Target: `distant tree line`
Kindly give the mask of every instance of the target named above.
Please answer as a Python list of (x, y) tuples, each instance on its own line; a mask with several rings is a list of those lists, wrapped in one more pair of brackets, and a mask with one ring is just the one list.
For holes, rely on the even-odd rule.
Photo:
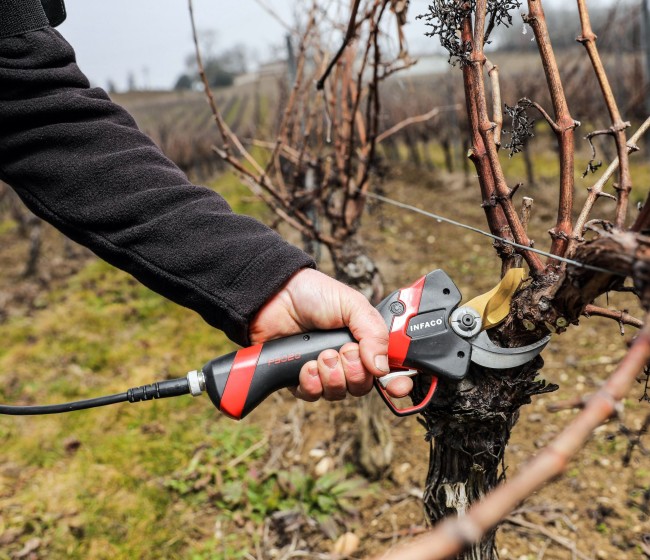
[[(211, 87), (224, 87), (232, 85), (236, 76), (247, 72), (249, 55), (248, 51), (244, 45), (238, 44), (217, 53), (211, 47), (211, 39), (202, 41), (208, 46), (205, 50), (204, 70)], [(187, 56), (186, 63), (186, 70), (178, 78), (174, 86), (174, 90), (186, 90), (193, 89), (201, 83), (194, 55)]]

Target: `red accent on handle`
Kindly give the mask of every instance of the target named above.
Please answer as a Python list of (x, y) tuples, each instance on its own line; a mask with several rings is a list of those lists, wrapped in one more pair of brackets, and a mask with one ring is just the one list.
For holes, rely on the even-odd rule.
[(241, 418), (252, 380), (256, 369), (263, 345), (259, 344), (253, 346), (241, 349), (236, 353), (221, 399), (220, 406), (220, 410), (225, 414), (232, 418), (239, 420)]
[(432, 375), (430, 387), (427, 394), (419, 404), (404, 408), (398, 408), (391, 399), (382, 385), (375, 378), (375, 386), (384, 401), (395, 415), (400, 416), (405, 416), (417, 413), (419, 412), (427, 406), (431, 400), (437, 387), (438, 378)]
[[(392, 371), (405, 368), (404, 363), (406, 359), (411, 340), (407, 333), (408, 323), (412, 317), (418, 314), (423, 290), (426, 278), (424, 275), (412, 285), (401, 290), (398, 295), (398, 299), (405, 307), (405, 311), (400, 315), (394, 316), (391, 324), (389, 336), (389, 364)], [(375, 385), (381, 397), (396, 416), (405, 416), (417, 413), (427, 406), (433, 397), (437, 386), (438, 378), (433, 375), (427, 395), (419, 404), (404, 408), (398, 408), (393, 402), (384, 387), (375, 379)]]
[(390, 368), (402, 368), (407, 355), (411, 339), (407, 334), (406, 330), (409, 320), (418, 313), (424, 285), (425, 281), (424, 275), (412, 285), (401, 290), (398, 295), (398, 299), (405, 307), (405, 311), (400, 315), (394, 316), (391, 324), (389, 336), (389, 349), (388, 353), (389, 361)]

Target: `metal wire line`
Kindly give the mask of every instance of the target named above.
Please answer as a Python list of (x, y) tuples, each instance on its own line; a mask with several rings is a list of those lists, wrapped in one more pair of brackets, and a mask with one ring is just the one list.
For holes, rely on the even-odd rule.
[(416, 207), (384, 196), (368, 192), (366, 196), (394, 206), (414, 212), (454, 226), (468, 230), (501, 242), (505, 243), (521, 250), (533, 252), (546, 257), (582, 268), (608, 274), (626, 277), (627, 275), (622, 273), (563, 257), (541, 250), (523, 245), (472, 226)]

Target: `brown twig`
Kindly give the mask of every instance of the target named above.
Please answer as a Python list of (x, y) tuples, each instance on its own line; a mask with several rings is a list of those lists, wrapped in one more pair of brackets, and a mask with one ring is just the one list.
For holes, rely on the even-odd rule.
[(647, 435), (650, 429), (650, 413), (645, 418), (640, 428), (637, 430), (630, 429), (624, 426), (619, 427), (619, 431), (628, 438), (628, 446), (622, 460), (624, 466), (628, 466), (632, 458), (635, 448), (638, 447), (642, 454), (648, 454), (647, 450), (643, 447), (642, 438)]
[(411, 537), (423, 534), (430, 530), (428, 527), (422, 526), (412, 526), (407, 528), (399, 530), (396, 532), (392, 532), (388, 533), (382, 532), (376, 533), (372, 535), (373, 539), (386, 540), (392, 540), (396, 536), (400, 538), (404, 538)]
[[(521, 218), (522, 228), (527, 232), (531, 214), (533, 202), (533, 199), (529, 197), (522, 197)], [(502, 278), (509, 268), (518, 268), (522, 266), (522, 258), (521, 254), (517, 254), (515, 258), (510, 261), (506, 261), (502, 267)]]
[(322, 90), (327, 79), (348, 45), (354, 38), (356, 27), (356, 20), (359, 7), (361, 0), (354, 0), (354, 3), (352, 7), (351, 14), (345, 37), (341, 46), (330, 62), (322, 75), (318, 80), (316, 84), (317, 90)]
[(265, 1), (261, 0), (255, 0), (256, 3), (263, 9), (274, 19), (287, 31), (291, 33), (293, 30), (290, 25), (286, 23), (272, 7), (268, 5)]
[(564, 472), (570, 459), (580, 450), (595, 429), (613, 414), (619, 401), (627, 395), (638, 374), (647, 364), (650, 357), (650, 328), (646, 324), (617, 368), (605, 384), (589, 401), (585, 407), (576, 417), (542, 452), (521, 469), (519, 473), (470, 508), (465, 516), (448, 518), (437, 525), (431, 533), (402, 548), (383, 556), (383, 560), (441, 560), (460, 553), (464, 547), (479, 540), (483, 534), (502, 520), (523, 500), (549, 481)]
[[(307, 237), (332, 246), (338, 246), (340, 242), (333, 237), (322, 233), (315, 228), (312, 220), (301, 211), (295, 207), (289, 194), (283, 189), (279, 189), (271, 180), (267, 173), (243, 145), (237, 136), (230, 129), (223, 118), (212, 92), (205, 72), (198, 40), (194, 16), (192, 0), (188, 0), (189, 10), (198, 68), (211, 111), (220, 133), (223, 143), (223, 148), (213, 147), (214, 151), (225, 161), (235, 169), (246, 182), (254, 193), (262, 199), (279, 217)], [(232, 151), (233, 145), (253, 170), (252, 172)], [(314, 25), (312, 20), (309, 25)]]
[(509, 524), (529, 530), (537, 532), (559, 545), (571, 551), (574, 558), (579, 558), (582, 560), (592, 560), (592, 558), (582, 553), (578, 550), (575, 542), (566, 538), (558, 536), (544, 527), (544, 526), (527, 521), (520, 517), (516, 516), (509, 516), (504, 521)]
[[(593, 186), (589, 188), (589, 193), (579, 216), (576, 221), (566, 253), (571, 258), (579, 243), (582, 239), (584, 228), (596, 200), (602, 195), (604, 187), (618, 167), (620, 161), (618, 157), (612, 161), (612, 162), (600, 178)], [(650, 117), (648, 117), (629, 140), (626, 148), (628, 153), (638, 150), (636, 144), (650, 127)], [(639, 231), (633, 227), (632, 230)]]
[(535, 109), (539, 112), (549, 125), (556, 134), (560, 132), (560, 128), (550, 115), (546, 112), (544, 108), (538, 103), (534, 101), (527, 98), (523, 98), (518, 101), (518, 105), (524, 103)]
[(571, 218), (573, 205), (574, 173), (574, 130), (576, 123), (570, 114), (563, 88), (556, 59), (553, 51), (542, 4), (542, 0), (528, 0), (529, 13), (523, 20), (530, 25), (534, 33), (543, 67), (555, 114), (556, 134), (560, 152), (560, 186), (557, 219), (555, 227), (551, 231), (552, 242), (550, 252), (556, 255), (564, 256), (572, 228), (572, 222)]
[(461, 107), (458, 105), (448, 105), (450, 106), (435, 107), (426, 113), (404, 119), (391, 127), (377, 136), (376, 141), (378, 144), (400, 131), (406, 127), (411, 125), (429, 121), (445, 110), (456, 110)]
[(592, 29), (586, 4), (586, 0), (577, 0), (579, 13), (582, 29), (581, 36), (576, 39), (585, 47), (590, 59), (605, 101), (612, 122), (609, 132), (614, 136), (620, 164), (619, 168), (618, 199), (616, 212), (615, 227), (622, 228), (625, 224), (629, 193), (632, 187), (625, 130), (631, 123), (623, 122), (611, 87), (596, 45), (596, 36)]
[(294, 112), (298, 94), (302, 81), (304, 69), (307, 39), (315, 24), (314, 14), (316, 6), (314, 4), (310, 14), (308, 23), (299, 43), (299, 50), (297, 58), (295, 83), (292, 86), (291, 92), (284, 111), (281, 123), (279, 127), (279, 132), (273, 152), (269, 160), (265, 173), (269, 173), (272, 165), (277, 165), (277, 157), (281, 147), (285, 146), (287, 142), (287, 135), (289, 124)]
[[(379, 56), (377, 39), (378, 29), (386, 4), (381, 4), (374, 2), (370, 16), (371, 28), (369, 32), (369, 39), (364, 50), (355, 80), (351, 80), (347, 86), (343, 88), (342, 97), (349, 96), (353, 101), (346, 124), (348, 135), (348, 142), (345, 175), (347, 179), (344, 190), (346, 197), (345, 206), (350, 196), (356, 197), (363, 187), (363, 181), (353, 185), (354, 189), (350, 189), (353, 176), (351, 171), (353, 160), (352, 156), (355, 139), (355, 122), (364, 123), (357, 127), (361, 130), (364, 125), (366, 132), (372, 126), (373, 114), (373, 108), (370, 104), (376, 99), (376, 89), (378, 85), (378, 66)], [(368, 97), (367, 101), (369, 105), (365, 122), (361, 118), (359, 112), (363, 91), (364, 74), (369, 61), (371, 51), (374, 51), (373, 77), (368, 86)], [(374, 149), (374, 138), (371, 143), (366, 133), (362, 144), (368, 151)], [(361, 179), (366, 175), (365, 170), (360, 173)], [(352, 57), (348, 64), (353, 65)], [(375, 15), (378, 9), (380, 14)]]
[[(261, 177), (264, 175), (264, 171), (258, 163), (248, 152), (241, 143), (235, 134), (233, 134), (224, 119), (219, 109), (213, 94), (205, 72), (200, 48), (198, 42), (198, 37), (195, 22), (192, 0), (188, 0), (188, 4), (194, 45), (199, 74), (203, 84), (205, 93), (209, 103), (213, 117), (218, 128), (223, 142), (222, 150), (224, 154), (224, 159), (232, 164), (236, 160), (232, 159), (231, 148), (231, 144), (235, 146), (238, 151)], [(273, 193), (278, 199), (282, 198), (277, 191)], [(246, 174), (251, 174), (247, 170)]]
[(527, 231), (530, 220), (531, 213), (534, 200), (530, 197), (523, 197), (522, 200), (521, 218), (522, 226), (526, 232)]
[(622, 330), (622, 325), (630, 325), (636, 328), (642, 328), (644, 323), (640, 320), (628, 314), (626, 310), (621, 311), (617, 310), (612, 310), (604, 308), (591, 304), (585, 306), (584, 313), (585, 316), (596, 316), (603, 317), (615, 320), (620, 324)]
[(549, 412), (554, 413), (566, 410), (582, 410), (588, 402), (591, 397), (591, 393), (586, 395), (578, 395), (564, 400), (551, 403), (547, 405), (546, 410)]
[[(253, 193), (257, 196), (271, 208), (281, 220), (285, 222), (294, 228), (302, 234), (310, 238), (334, 247), (338, 246), (340, 242), (334, 238), (315, 229), (311, 221), (305, 217), (302, 213), (297, 213), (294, 211), (290, 214), (267, 195), (267, 191), (252, 177), (247, 174), (242, 174), (243, 178)], [(295, 218), (296, 213), (301, 219)]]
[(219, 130), (223, 143), (223, 150), (227, 155), (230, 152), (229, 135), (226, 124), (219, 110), (213, 95), (206, 76), (202, 59), (201, 51), (198, 42), (198, 36), (196, 28), (192, 0), (188, 0), (188, 4), (193, 40), (195, 48), (196, 58), (200, 77), (204, 86), (204, 90), (216, 124)]
[[(365, 116), (365, 125), (367, 132), (367, 136), (361, 151), (361, 160), (365, 163), (357, 169), (357, 182), (352, 203), (357, 207), (356, 212), (360, 212), (359, 208), (363, 208), (364, 203), (361, 195), (368, 191), (370, 170), (375, 158), (375, 153), (377, 144), (376, 140), (378, 133), (381, 108), (379, 89), (380, 83), (386, 76), (380, 77), (379, 71), (381, 63), (381, 54), (379, 42), (379, 24), (384, 14), (388, 3), (384, 1), (379, 9), (375, 25), (371, 28), (370, 41), (373, 46), (373, 59), (372, 64), (373, 72), (372, 79), (368, 85), (368, 91)], [(361, 82), (361, 76), (359, 76), (359, 85)]]

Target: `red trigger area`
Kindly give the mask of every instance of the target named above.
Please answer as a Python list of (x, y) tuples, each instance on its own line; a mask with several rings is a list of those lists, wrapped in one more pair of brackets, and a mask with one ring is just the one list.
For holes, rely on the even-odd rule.
[(410, 286), (399, 291), (398, 300), (405, 306), (405, 311), (400, 315), (394, 316), (391, 324), (389, 336), (389, 364), (391, 368), (405, 368), (404, 364), (408, 351), (411, 339), (407, 334), (407, 326), (410, 319), (418, 313), (425, 280), (424, 276)]

